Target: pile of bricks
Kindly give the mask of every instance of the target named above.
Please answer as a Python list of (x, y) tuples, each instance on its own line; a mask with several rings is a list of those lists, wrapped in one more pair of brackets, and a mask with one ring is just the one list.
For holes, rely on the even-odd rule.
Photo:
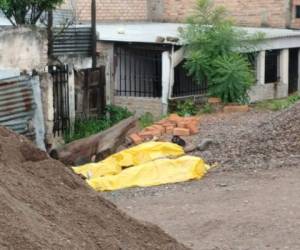
[(134, 144), (139, 144), (143, 142), (151, 140), (155, 138), (159, 138), (165, 135), (188, 136), (199, 133), (200, 117), (181, 117), (176, 114), (172, 114), (167, 118), (155, 123), (151, 126), (146, 128), (140, 132), (131, 134), (129, 137)]

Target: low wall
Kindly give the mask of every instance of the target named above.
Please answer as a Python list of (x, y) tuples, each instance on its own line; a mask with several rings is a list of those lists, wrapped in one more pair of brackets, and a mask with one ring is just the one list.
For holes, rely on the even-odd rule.
[(159, 118), (162, 114), (162, 102), (160, 98), (153, 98), (133, 97), (127, 97), (115, 96), (114, 99), (114, 104), (118, 106), (127, 107), (130, 111), (135, 113), (138, 117), (148, 112), (152, 114), (153, 114), (154, 117)]
[(21, 71), (25, 70), (30, 72), (34, 69), (38, 71), (43, 71), (46, 67), (48, 58), (47, 54), (48, 46), (46, 33), (38, 29), (22, 28), (8, 28), (0, 29), (0, 68), (5, 69), (17, 69)]
[(277, 98), (281, 98), (289, 96), (288, 95), (288, 85), (286, 84), (278, 84), (274, 83), (272, 84), (256, 85), (252, 87), (251, 91), (249, 93), (250, 98), (251, 102), (254, 102), (266, 100)]

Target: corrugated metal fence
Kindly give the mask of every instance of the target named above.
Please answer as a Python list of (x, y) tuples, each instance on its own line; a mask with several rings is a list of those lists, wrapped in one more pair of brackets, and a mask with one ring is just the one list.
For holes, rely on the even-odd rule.
[(53, 42), (50, 41), (49, 46), (50, 46), (50, 50), (54, 56), (58, 56), (62, 55), (63, 56), (67, 54), (79, 54), (87, 56), (91, 56), (92, 52), (92, 32), (91, 27), (68, 27), (64, 29), (60, 28), (53, 28)]
[(36, 106), (34, 99), (32, 87), (31, 83), (31, 79), (27, 77), (16, 77), (14, 78), (0, 80), (0, 125), (5, 126), (16, 132), (27, 136), (33, 139), (35, 135), (33, 124), (33, 119), (34, 113)]

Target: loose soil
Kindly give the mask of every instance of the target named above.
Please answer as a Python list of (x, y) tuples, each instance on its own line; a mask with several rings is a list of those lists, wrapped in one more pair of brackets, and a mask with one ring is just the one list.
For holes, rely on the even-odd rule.
[(129, 189), (104, 195), (134, 217), (146, 221), (157, 224), (173, 236), (195, 250), (229, 250), (300, 249), (300, 215), (299, 211), (300, 203), (300, 102), (290, 109), (279, 112), (258, 111), (254, 110), (247, 113), (217, 114), (202, 116), (201, 131), (197, 136), (183, 138), (196, 145), (206, 138), (212, 139), (215, 143), (203, 152), (193, 152), (211, 164), (217, 163), (217, 167), (211, 171), (203, 180), (150, 188)]
[(156, 226), (139, 222), (122, 212), (114, 205), (86, 186), (85, 182), (59, 162), (48, 158), (47, 154), (38, 150), (28, 141), (24, 137), (16, 135), (4, 128), (0, 128), (0, 169), (1, 173), (0, 184), (0, 249), (81, 249), (157, 249), (187, 249)]

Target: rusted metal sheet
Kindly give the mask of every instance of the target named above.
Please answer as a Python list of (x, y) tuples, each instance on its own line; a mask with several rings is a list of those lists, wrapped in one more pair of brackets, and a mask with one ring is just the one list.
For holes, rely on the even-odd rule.
[(0, 125), (5, 126), (16, 132), (33, 138), (35, 133), (32, 123), (34, 112), (36, 105), (34, 101), (32, 86), (29, 78), (23, 77), (15, 77), (17, 78), (12, 78), (0, 80)]

